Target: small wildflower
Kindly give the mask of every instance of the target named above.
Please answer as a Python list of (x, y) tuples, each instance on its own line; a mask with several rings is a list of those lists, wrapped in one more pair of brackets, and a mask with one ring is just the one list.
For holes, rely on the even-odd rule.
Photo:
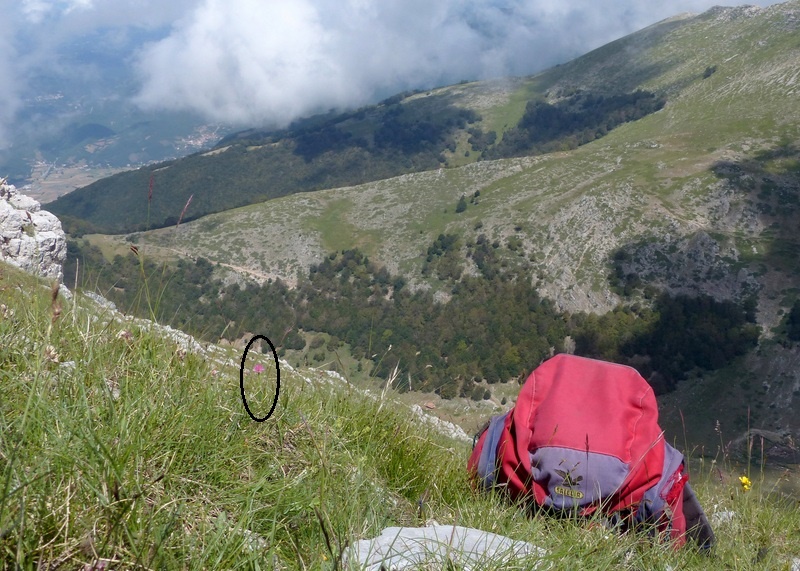
[(110, 564), (114, 563), (112, 560), (104, 559), (100, 559), (91, 564), (84, 564), (83, 571), (106, 571), (111, 569)]
[(746, 476), (740, 476), (739, 479), (740, 483), (742, 487), (743, 491), (747, 492), (751, 490), (752, 486), (752, 483), (750, 479)]
[(58, 300), (58, 296), (60, 289), (60, 284), (56, 279), (51, 286), (51, 323), (53, 323), (60, 317), (62, 310), (61, 305)]
[(124, 330), (120, 330), (122, 331), (119, 331), (116, 337), (119, 339), (123, 339), (128, 342), (132, 342), (133, 340), (133, 335), (130, 331)]
[(121, 394), (119, 383), (115, 376), (105, 380), (106, 385), (110, 392), (113, 400), (118, 400)]
[(45, 358), (48, 362), (59, 363), (59, 356), (54, 346), (48, 345), (45, 350)]
[(258, 363), (253, 368), (253, 370), (254, 372), (259, 374), (264, 372), (265, 371), (265, 367), (262, 364)]

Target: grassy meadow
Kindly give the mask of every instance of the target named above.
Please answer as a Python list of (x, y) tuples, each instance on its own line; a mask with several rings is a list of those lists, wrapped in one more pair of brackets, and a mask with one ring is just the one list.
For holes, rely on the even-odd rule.
[[(376, 536), (387, 526), (420, 526), (432, 520), (490, 531), (535, 544), (547, 551), (541, 569), (789, 569), (800, 554), (800, 514), (796, 499), (780, 495), (778, 483), (761, 477), (757, 466), (750, 471), (754, 489), (745, 492), (737, 479), (747, 470), (734, 468), (724, 457), (693, 460), (693, 483), (717, 533), (718, 545), (710, 555), (689, 548), (678, 550), (636, 535), (620, 536), (588, 521), (531, 516), (497, 498), (472, 491), (464, 470), (470, 445), (446, 439), (400, 404), (391, 390), (369, 396), (339, 378), (316, 370), (282, 370), (278, 403), (273, 416), (261, 424), (252, 421), (242, 405), (239, 383), (241, 352), (193, 343), (142, 321), (130, 320), (81, 298), (54, 298), (48, 286), (5, 265), (0, 266), (0, 558), (4, 569), (359, 569), (353, 561), (342, 562), (342, 553), (357, 540)], [(244, 369), (249, 405), (256, 416), (265, 416), (274, 395), (275, 381), (269, 356), (251, 351)], [(511, 562), (480, 561), (478, 569), (531, 569), (538, 561), (530, 559)], [(796, 470), (782, 474), (780, 478), (797, 479)]]

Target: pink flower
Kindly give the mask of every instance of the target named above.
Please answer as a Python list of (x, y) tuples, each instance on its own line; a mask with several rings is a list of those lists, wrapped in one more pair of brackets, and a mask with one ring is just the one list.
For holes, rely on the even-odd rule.
[(176, 226), (177, 228), (180, 224), (191, 202), (193, 198), (193, 194), (192, 194), (187, 201), (180, 215)]
[(265, 371), (265, 368), (261, 363), (257, 364), (253, 367), (253, 371), (256, 373), (261, 373)]

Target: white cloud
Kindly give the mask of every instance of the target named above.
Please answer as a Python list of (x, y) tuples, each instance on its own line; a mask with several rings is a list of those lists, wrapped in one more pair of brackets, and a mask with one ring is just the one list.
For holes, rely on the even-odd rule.
[(169, 37), (145, 47), (138, 55), (137, 66), (143, 87), (136, 101), (145, 107), (195, 110), (217, 120), (241, 123), (285, 123), (299, 116), (332, 107), (359, 105), (407, 88), (423, 88), (468, 79), (529, 74), (578, 55), (656, 21), (684, 11), (702, 11), (714, 4), (714, 0), (676, 0), (656, 5), (652, 2), (603, 0), (357, 0), (201, 0), (189, 15), (176, 23)]
[(38, 24), (49, 17), (57, 17), (78, 10), (87, 9), (91, 9), (94, 3), (93, 0), (22, 0), (21, 5), (21, 12), (30, 22)]
[[(110, 47), (116, 37), (118, 51), (133, 28), (145, 28), (165, 34), (159, 41), (140, 47), (130, 58), (141, 87), (136, 101), (143, 107), (194, 110), (216, 120), (245, 124), (284, 123), (302, 115), (330, 108), (365, 104), (405, 89), (424, 88), (470, 79), (529, 74), (582, 53), (656, 21), (684, 11), (700, 12), (712, 6), (716, 0), (670, 0), (658, 3), (638, 0), (329, 0), (0, 0), (0, 11), (5, 17), (5, 34), (0, 37), (0, 136), (5, 132), (20, 104), (20, 92), (28, 95), (25, 80), (30, 70), (52, 67), (54, 75), (69, 73), (76, 77), (92, 77), (92, 69), (64, 68), (64, 60), (54, 55), (74, 40), (90, 36)], [(759, 0), (762, 5), (774, 0)]]
[(271, 7), (259, 0), (210, 0), (180, 24), (171, 36), (145, 48), (138, 61), (145, 86), (139, 99), (145, 105), (177, 109), (186, 107), (198, 110), (210, 117), (237, 122), (279, 115), (292, 115), (302, 111), (298, 105), (300, 100), (337, 105), (346, 100), (338, 63), (326, 55), (331, 35), (319, 22), (317, 12), (304, 0)]
[(522, 12), (516, 3), (407, 0), (403, 2), (379, 0), (300, 0), (295, 2), (238, 0), (205, 0), (189, 18), (179, 21), (170, 37), (145, 48), (137, 58), (143, 87), (138, 100), (143, 106), (195, 109), (215, 119), (238, 122), (287, 122), (297, 116), (323, 108), (360, 104), (395, 91), (481, 77), (498, 76), (510, 71), (527, 72), (563, 58), (563, 53), (531, 58), (528, 48), (538, 31), (515, 19)]
[(32, 22), (37, 23), (41, 22), (44, 18), (53, 8), (51, 4), (44, 0), (23, 0), (22, 5), (22, 12), (26, 18)]
[[(11, 38), (8, 34), (0, 34), (0, 151), (10, 145), (13, 139), (10, 129), (13, 119), (20, 106), (19, 90), (14, 63), (17, 59)], [(9, 13), (10, 5), (9, 1), (0, 0), (0, 12)], [(0, 178), (5, 175), (1, 172)]]

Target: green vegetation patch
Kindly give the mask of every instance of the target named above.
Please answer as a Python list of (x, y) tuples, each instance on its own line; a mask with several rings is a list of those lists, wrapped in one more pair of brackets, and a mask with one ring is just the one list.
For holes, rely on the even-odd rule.
[(484, 155), (488, 158), (502, 158), (572, 149), (601, 137), (618, 125), (639, 119), (662, 108), (667, 100), (649, 92), (638, 90), (630, 94), (607, 94), (577, 91), (554, 104), (536, 100), (528, 102), (523, 116), (515, 127), (506, 131), (501, 141)]
[[(578, 354), (631, 364), (641, 370), (659, 392), (670, 392), (692, 369), (718, 370), (753, 347), (761, 332), (754, 324), (753, 306), (717, 302), (710, 298), (657, 296), (657, 290), (648, 293), (654, 305), (635, 309), (622, 306), (603, 316), (561, 313), (550, 300), (541, 297), (530, 280), (533, 270), (516, 237), (493, 241), (482, 234), (464, 244), (456, 234), (440, 234), (424, 253), (423, 273), (433, 279), (447, 295), (443, 298), (432, 289), (411, 291), (404, 278), (392, 274), (357, 249), (331, 253), (321, 263), (312, 265), (293, 290), (280, 281), (246, 285), (226, 284), (213, 276), (214, 265), (203, 259), (179, 262), (175, 267), (154, 264), (132, 253), (107, 263), (98, 251), (71, 242), (70, 257), (80, 261), (86, 286), (99, 289), (123, 309), (150, 316), (213, 341), (224, 338), (235, 341), (248, 332), (260, 331), (275, 341), (279, 354), (306, 348), (302, 331), (322, 331), (349, 345), (354, 361), (373, 360), (375, 374), (386, 378), (396, 366), (402, 373), (396, 385), (397, 389), (436, 392), (444, 398), (458, 397), (473, 379), (495, 383), (522, 378), (553, 351), (562, 351), (567, 336), (576, 340)], [(618, 277), (620, 285), (632, 291), (644, 285), (636, 275)], [(74, 280), (74, 261), (65, 266), (66, 281)], [(476, 277), (463, 272), (468, 264), (480, 272)]]
[(353, 210), (353, 202), (348, 199), (334, 199), (328, 202), (321, 215), (312, 217), (305, 217), (303, 226), (315, 232), (319, 232), (323, 246), (329, 251), (338, 251), (348, 249), (354, 245), (368, 253), (373, 254), (380, 242), (378, 230), (367, 230), (359, 227), (348, 220)]
[[(402, 94), (378, 105), (347, 113), (321, 115), (298, 121), (288, 129), (277, 131), (246, 131), (226, 138), (216, 147), (227, 149), (221, 153), (202, 152), (182, 159), (113, 176), (61, 197), (47, 207), (61, 217), (70, 234), (77, 236), (87, 232), (122, 233), (176, 224), (190, 196), (192, 200), (182, 219), (184, 223), (205, 215), (300, 192), (354, 185), (408, 173), (438, 168), (445, 163), (444, 152), (456, 150), (456, 135), (481, 118), (476, 112), (456, 106), (452, 98), (445, 93), (406, 100), (408, 94)], [(148, 193), (153, 180), (152, 196)]]
[[(334, 560), (346, 541), (400, 522), (414, 523), (425, 517), (448, 518), (444, 505), (456, 505), (468, 490), (462, 465), (467, 449), (458, 445), (458, 455), (445, 452), (455, 444), (420, 426), (406, 410), (367, 398), (356, 398), (346, 386), (334, 387), (284, 371), (281, 396), (274, 418), (262, 425), (249, 420), (235, 386), (239, 371), (224, 364), (228, 357), (197, 354), (140, 324), (117, 323), (107, 314), (92, 324), (92, 311), (58, 300), (62, 311), (56, 316), (47, 289), (34, 286), (22, 292), (15, 287), (16, 275), (0, 265), (0, 285), (4, 292), (0, 314), (0, 559), (4, 567), (33, 568), (44, 563), (74, 568), (112, 564), (122, 568), (184, 568), (186, 561), (208, 568), (297, 568)], [(335, 536), (334, 554), (326, 547), (325, 534)], [(269, 365), (269, 359), (257, 356), (252, 361)], [(424, 512), (415, 502), (425, 497)]]

